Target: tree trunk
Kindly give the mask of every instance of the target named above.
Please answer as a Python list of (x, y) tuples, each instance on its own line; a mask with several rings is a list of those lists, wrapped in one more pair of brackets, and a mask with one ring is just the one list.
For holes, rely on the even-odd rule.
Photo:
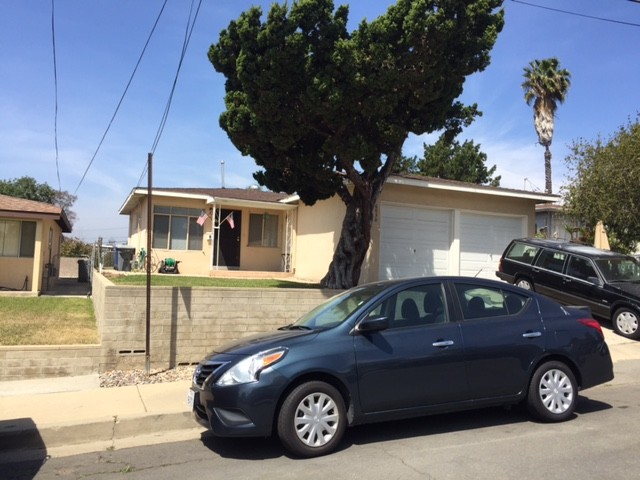
[(552, 194), (552, 189), (551, 166), (551, 153), (548, 145), (545, 145), (545, 155), (544, 153), (545, 161), (545, 192), (548, 194)]
[(326, 288), (337, 289), (346, 289), (357, 285), (360, 277), (362, 264), (370, 245), (373, 214), (377, 196), (363, 195), (358, 189), (354, 189), (353, 194), (346, 206), (346, 212), (344, 217), (339, 241), (327, 273), (321, 281), (321, 285)]

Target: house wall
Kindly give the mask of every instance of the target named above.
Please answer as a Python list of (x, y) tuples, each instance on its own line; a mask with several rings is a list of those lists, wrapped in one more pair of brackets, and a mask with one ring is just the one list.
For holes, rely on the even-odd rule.
[(327, 200), (320, 201), (312, 206), (307, 206), (301, 203), (298, 208), (296, 234), (296, 243), (294, 256), (295, 276), (299, 279), (312, 282), (319, 282), (326, 274), (338, 242), (346, 209), (339, 197), (335, 196)]
[[(35, 295), (45, 290), (48, 285), (47, 281), (51, 275), (50, 283), (54, 282), (59, 273), (62, 232), (60, 227), (54, 220), (45, 218), (36, 221), (36, 226), (34, 258), (0, 257), (0, 287), (27, 291)], [(12, 217), (11, 220), (20, 220), (33, 221), (33, 217)], [(51, 248), (49, 248), (49, 234), (51, 230)], [(45, 265), (50, 263), (53, 266), (50, 270)]]

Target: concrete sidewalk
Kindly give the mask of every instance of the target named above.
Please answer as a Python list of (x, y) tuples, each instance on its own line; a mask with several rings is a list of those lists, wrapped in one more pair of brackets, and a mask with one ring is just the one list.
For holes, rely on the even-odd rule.
[[(198, 438), (205, 430), (192, 419), (186, 400), (190, 382), (186, 381), (108, 388), (100, 388), (97, 375), (83, 377), (59, 378), (13, 382), (0, 382), (0, 463), (14, 461), (20, 452), (37, 451), (53, 456), (59, 456), (162, 442)], [(605, 336), (615, 363), (640, 359), (640, 342), (625, 339), (605, 328)], [(616, 384), (636, 380), (628, 377), (625, 369), (616, 367)]]

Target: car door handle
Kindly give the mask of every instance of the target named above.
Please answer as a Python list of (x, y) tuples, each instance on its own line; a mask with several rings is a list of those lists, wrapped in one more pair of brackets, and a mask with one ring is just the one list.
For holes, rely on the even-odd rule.
[(450, 340), (440, 340), (433, 343), (432, 342), (432, 346), (440, 348), (454, 345), (454, 341)]
[(542, 336), (542, 333), (538, 331), (536, 332), (527, 332), (522, 335), (525, 338), (536, 338)]

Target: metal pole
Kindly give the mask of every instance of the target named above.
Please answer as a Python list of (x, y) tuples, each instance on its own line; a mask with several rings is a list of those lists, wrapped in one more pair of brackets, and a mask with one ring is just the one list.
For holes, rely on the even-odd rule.
[(146, 269), (146, 308), (145, 353), (145, 373), (148, 377), (150, 373), (150, 321), (151, 299), (151, 253), (153, 225), (152, 222), (152, 168), (153, 153), (148, 153), (148, 184), (147, 207), (147, 244)]

